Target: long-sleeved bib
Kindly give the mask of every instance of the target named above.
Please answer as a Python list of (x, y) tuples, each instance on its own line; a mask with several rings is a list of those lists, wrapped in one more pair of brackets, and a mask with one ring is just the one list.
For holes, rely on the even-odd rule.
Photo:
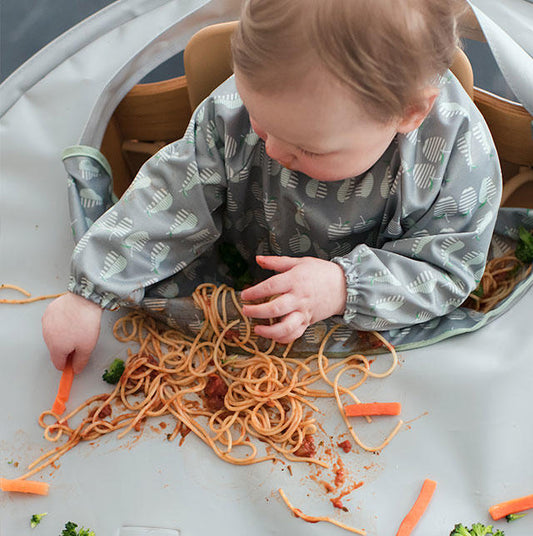
[[(146, 297), (174, 298), (191, 294), (195, 286), (204, 281), (232, 282), (218, 252), (220, 242), (233, 243), (249, 266), (255, 281), (270, 275), (257, 268), (254, 255), (314, 256), (338, 263), (345, 271), (348, 295), (343, 321), (353, 328), (365, 330), (389, 330), (422, 323), (444, 315), (460, 306), (482, 275), (500, 202), (501, 178), (497, 154), (484, 119), (451, 72), (442, 77), (441, 91), (429, 115), (418, 129), (406, 135), (398, 134), (376, 164), (362, 175), (335, 182), (321, 182), (285, 168), (266, 154), (264, 142), (252, 130), (248, 116), (231, 77), (198, 107), (183, 138), (163, 148), (145, 164), (121, 199), (99, 218), (77, 244), (72, 259), (72, 276), (69, 289), (107, 308), (141, 303)], [(79, 169), (86, 181), (81, 207), (89, 210), (99, 203), (99, 196), (90, 186), (99, 173)]]

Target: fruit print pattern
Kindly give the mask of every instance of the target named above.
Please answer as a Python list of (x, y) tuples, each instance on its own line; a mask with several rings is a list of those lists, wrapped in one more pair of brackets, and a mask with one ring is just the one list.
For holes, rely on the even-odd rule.
[[(219, 268), (217, 242), (221, 238), (237, 247), (257, 281), (268, 275), (255, 264), (256, 254), (318, 257), (336, 262), (345, 271), (348, 297), (343, 320), (350, 329), (397, 329), (405, 335), (414, 324), (430, 323), (455, 309), (475, 286), (485, 261), (498, 210), (501, 180), (495, 151), (480, 114), (453, 76), (443, 77), (441, 93), (429, 115), (419, 128), (405, 135), (398, 134), (376, 164), (362, 175), (335, 182), (322, 182), (280, 165), (266, 154), (264, 143), (253, 130), (231, 77), (196, 109), (183, 139), (164, 147), (144, 165), (120, 201), (108, 208), (105, 192), (95, 188), (100, 170), (91, 163), (77, 161), (77, 168), (69, 172), (79, 196), (77, 220), (85, 208), (94, 211), (86, 216), (97, 221), (79, 242), (74, 252), (70, 289), (108, 308), (135, 303), (161, 311), (165, 301), (188, 295), (203, 281), (231, 282)], [(321, 323), (306, 336), (314, 341), (325, 328)]]

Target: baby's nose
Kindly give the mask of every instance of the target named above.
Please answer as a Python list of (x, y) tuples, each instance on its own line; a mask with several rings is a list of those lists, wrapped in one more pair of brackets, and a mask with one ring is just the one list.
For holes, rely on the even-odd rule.
[(265, 141), (265, 149), (268, 155), (273, 159), (277, 161), (285, 167), (290, 168), (294, 160), (294, 154), (288, 149), (286, 145), (269, 135)]

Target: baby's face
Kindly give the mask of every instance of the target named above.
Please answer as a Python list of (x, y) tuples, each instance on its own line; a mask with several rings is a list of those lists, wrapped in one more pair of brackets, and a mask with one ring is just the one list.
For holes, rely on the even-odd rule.
[(340, 85), (325, 80), (318, 75), (309, 78), (316, 78), (315, 83), (311, 80), (302, 84), (305, 90), (288, 89), (271, 96), (252, 90), (243, 77), (236, 72), (236, 82), (238, 91), (249, 113), (252, 127), (264, 141), (267, 154), (285, 167), (305, 174), (320, 181), (337, 181), (362, 174), (374, 165), (390, 144), (397, 132), (397, 123), (384, 124), (369, 118)]

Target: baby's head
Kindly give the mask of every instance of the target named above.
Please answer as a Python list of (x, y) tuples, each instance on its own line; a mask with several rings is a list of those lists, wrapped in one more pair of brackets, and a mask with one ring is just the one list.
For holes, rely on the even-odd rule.
[(338, 180), (363, 173), (378, 160), (398, 132), (408, 132), (418, 127), (430, 110), (438, 92), (438, 76), (451, 65), (458, 43), (456, 19), (464, 4), (463, 0), (248, 0), (245, 4), (240, 23), (233, 38), (232, 49), (237, 85), (256, 131), (265, 141), (268, 154), (283, 164), (321, 180)]

